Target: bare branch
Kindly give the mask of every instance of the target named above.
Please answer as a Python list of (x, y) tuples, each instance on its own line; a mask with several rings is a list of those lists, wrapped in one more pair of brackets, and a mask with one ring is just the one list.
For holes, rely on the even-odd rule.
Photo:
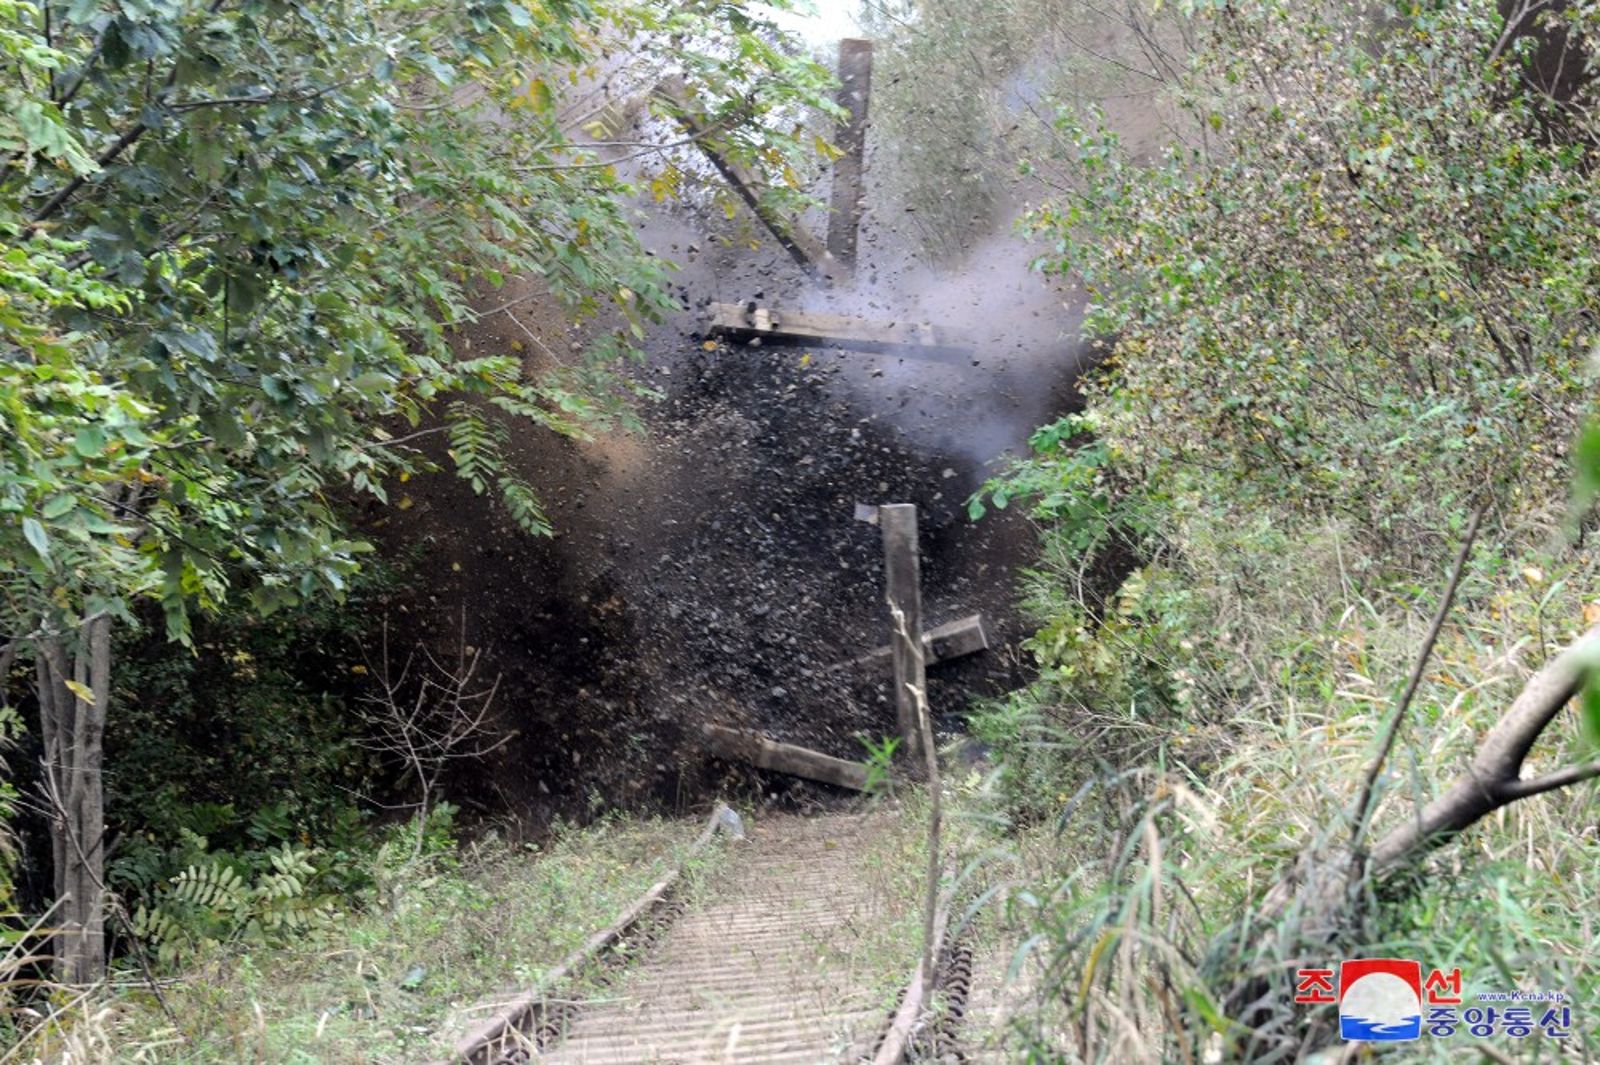
[(1508, 782), (1496, 788), (1496, 794), (1507, 803), (1582, 782), (1600, 775), (1600, 760), (1566, 768), (1536, 778)]
[[(419, 642), (408, 654), (397, 676), (393, 668), (387, 619), (382, 623), (379, 655), (367, 659), (368, 673), (374, 677), (376, 692), (360, 700), (370, 733), (357, 741), (360, 746), (397, 761), (416, 782), (419, 800), (410, 806), (417, 813), (417, 850), (423, 845), (423, 832), (445, 769), (454, 762), (481, 758), (506, 745), (517, 733), (495, 728), (490, 716), (502, 679), (497, 675), (486, 685), (474, 679), (485, 658), (484, 648), (471, 648), (466, 641), (466, 618), (464, 609), (459, 623), (454, 667), (440, 662), (427, 645)], [(420, 667), (412, 680), (413, 666)]]
[(1380, 875), (1395, 870), (1419, 854), (1437, 847), (1493, 811), (1517, 800), (1589, 779), (1599, 772), (1592, 763), (1526, 781), (1519, 780), (1522, 764), (1543, 731), (1578, 691), (1600, 658), (1600, 626), (1591, 629), (1531, 677), (1506, 714), (1485, 736), (1469, 768), (1411, 821), (1393, 830), (1371, 850), (1372, 869)]

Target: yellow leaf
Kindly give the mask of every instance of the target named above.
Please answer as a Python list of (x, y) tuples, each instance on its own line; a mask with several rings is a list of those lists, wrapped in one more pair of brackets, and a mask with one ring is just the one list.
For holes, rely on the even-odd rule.
[(369, 672), (365, 665), (357, 664), (350, 667), (350, 672), (357, 675), (365, 675)]
[(1588, 625), (1600, 624), (1600, 601), (1585, 604), (1582, 611), (1584, 623)]
[(799, 361), (799, 366), (802, 368), (808, 367), (811, 361), (811, 353), (805, 352)]
[(1531, 585), (1537, 585), (1543, 582), (1544, 576), (1542, 570), (1534, 566), (1527, 566), (1522, 571), (1522, 577)]
[(408, 482), (411, 476), (410, 471), (401, 471), (399, 478), (400, 482), (404, 483)]
[(95, 698), (93, 692), (85, 685), (74, 680), (65, 680), (65, 686), (82, 702), (91, 706), (95, 705)]
[(706, 351), (713, 351), (717, 349), (718, 345), (716, 341), (711, 340), (703, 341), (702, 348)]
[(398, 509), (405, 510), (410, 509), (413, 505), (413, 501), (409, 495), (405, 495), (399, 500), (396, 505)]
[(524, 346), (520, 340), (512, 340), (510, 344), (512, 350), (520, 352), (520, 351), (524, 350)]
[(552, 102), (552, 94), (546, 83), (541, 79), (534, 79), (530, 85), (526, 95), (529, 102), (536, 110), (542, 111), (548, 110)]

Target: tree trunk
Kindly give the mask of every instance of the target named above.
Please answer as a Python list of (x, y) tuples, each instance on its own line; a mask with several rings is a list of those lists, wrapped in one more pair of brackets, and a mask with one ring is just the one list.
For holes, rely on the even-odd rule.
[(102, 765), (103, 735), (110, 692), (110, 617), (102, 612), (83, 619), (76, 641), (65, 634), (46, 635), (34, 640), (41, 730), (44, 747), (42, 786), (46, 808), (51, 811), (51, 838), (57, 908), (52, 922), (56, 978), (63, 983), (81, 984), (99, 981), (105, 973), (103, 844), (104, 818)]

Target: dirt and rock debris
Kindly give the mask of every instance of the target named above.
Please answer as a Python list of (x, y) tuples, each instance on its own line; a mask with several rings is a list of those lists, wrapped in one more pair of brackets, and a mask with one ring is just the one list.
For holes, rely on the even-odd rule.
[[(677, 280), (684, 313), (648, 333), (640, 377), (662, 395), (639, 410), (648, 431), (581, 442), (527, 429), (515, 434), (511, 458), (531, 483), (542, 486), (557, 536), (538, 540), (519, 533), (496, 507), (447, 474), (412, 480), (407, 512), (377, 534), (425, 541), (413, 593), (397, 606), (418, 633), (444, 633), (466, 607), (470, 640), (486, 648), (502, 675), (500, 717), (516, 738), (458, 780), (456, 791), (483, 813), (519, 817), (535, 832), (551, 817), (582, 817), (610, 807), (682, 809), (714, 790), (755, 790), (797, 802), (826, 800), (829, 789), (708, 760), (699, 738), (704, 721), (741, 726), (841, 757), (858, 758), (895, 729), (889, 676), (846, 662), (888, 641), (880, 533), (853, 516), (857, 503), (913, 502), (920, 508), (926, 626), (982, 610), (993, 649), (930, 670), (930, 695), (941, 730), (956, 730), (971, 699), (1012, 688), (1026, 678), (1014, 574), (1032, 545), (1031, 532), (1013, 513), (970, 522), (965, 500), (992, 471), (963, 440), (993, 425), (963, 427), (951, 412), (995, 403), (994, 388), (1024, 391), (1010, 443), (1020, 443), (1042, 407), (1064, 409), (1074, 402), (1075, 361), (1066, 357), (998, 382), (980, 357), (920, 361), (905, 355), (719, 342), (704, 336), (706, 303), (733, 299), (798, 304), (806, 281), (769, 249), (696, 235), (696, 219), (662, 215), (648, 220), (644, 240), (685, 265)], [(468, 331), (473, 351), (501, 349), (531, 331), (548, 347), (566, 346), (575, 334), (559, 317), (529, 301)], [(449, 465), (440, 442), (432, 457)]]

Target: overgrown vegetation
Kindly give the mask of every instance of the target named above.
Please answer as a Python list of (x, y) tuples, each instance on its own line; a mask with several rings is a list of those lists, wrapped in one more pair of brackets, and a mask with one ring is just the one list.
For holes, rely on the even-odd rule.
[[(1592, 546), (1590, 477), (1590, 445), (1575, 447), (1593, 414), (1600, 200), (1593, 188), (1592, 5), (1409, 4), (1372, 20), (1348, 6), (1290, 2), (1188, 10), (1196, 46), (1170, 90), (1188, 131), (1154, 162), (1133, 159), (1095, 109), (1066, 100), (1056, 112), (1058, 193), (1028, 216), (1043, 270), (1081, 281), (1092, 303), (1087, 330), (1114, 343), (1087, 385), (1087, 413), (1038, 433), (1033, 456), (982, 492), (973, 507), (1024, 504), (1041, 527), (1043, 554), (1028, 582), (1040, 682), (979, 714), (974, 727), (1004, 755), (999, 795), (1012, 820), (1056, 825), (1063, 857), (1013, 900), (1044, 958), (1038, 1008), (1020, 1032), (1036, 1060), (1288, 1060), (1338, 1038), (1331, 1008), (1294, 1005), (1294, 970), (1354, 957), (1403, 956), (1464, 975), (1467, 993), (1560, 990), (1575, 1005), (1567, 1053), (1595, 1055), (1600, 975), (1593, 958), (1595, 731), (1587, 713), (1559, 712), (1593, 657), (1558, 657), (1600, 619), (1600, 573)], [(1510, 1038), (1424, 1037), (1398, 1057), (1442, 1061), (1471, 1038), (1521, 1061), (1562, 1056), (1553, 1037)], [(1541, 719), (1504, 759), (1513, 698), (1550, 663), (1557, 663), (1516, 704)], [(1559, 60), (1574, 74), (1557, 87), (1548, 77)]]
[[(1038, 680), (973, 715), (973, 730), (999, 759), (993, 790), (959, 779), (950, 791), (993, 800), (1025, 882), (998, 893), (1023, 941), (1033, 1001), (1011, 1033), (1031, 1061), (1303, 1061), (1338, 1038), (1335, 1010), (1294, 1004), (1296, 969), (1391, 955), (1464, 974), (1464, 992), (1559, 991), (1574, 1008), (1568, 1034), (1426, 1036), (1392, 1056), (1440, 1061), (1467, 1042), (1511, 1060), (1600, 1057), (1594, 797), (1600, 773), (1600, 560), (1593, 543), (1600, 484), (1600, 213), (1596, 3), (1456, 0), (1371, 7), (1303, 0), (1136, 6), (1119, 26), (1092, 4), (1015, 3), (872, 3), (882, 49), (880, 131), (898, 160), (886, 202), (916, 209), (923, 249), (953, 254), (1008, 207), (995, 162), (1019, 151), (1038, 270), (1088, 295), (1087, 335), (1105, 354), (1084, 385), (1086, 410), (1036, 431), (1029, 456), (983, 488), (970, 509), (1024, 507), (1040, 531), (1040, 556), (1023, 581)], [(404, 1059), (425, 1055), (484, 993), (526, 985), (674, 861), (681, 825), (640, 824), (558, 832), (542, 853), (489, 838), (460, 851), (444, 765), (494, 749), (479, 648), (389, 648), (365, 595), (383, 586), (344, 510), (431, 469), (418, 441), (440, 436), (456, 472), (531, 535), (551, 532), (538, 492), (504, 460), (514, 427), (575, 435), (630, 420), (628, 402), (647, 391), (622, 372), (647, 324), (678, 308), (664, 264), (638, 247), (628, 202), (686, 190), (677, 133), (602, 158), (600, 112), (666, 108), (647, 91), (664, 75), (683, 78), (705, 136), (794, 207), (817, 139), (798, 120), (828, 81), (742, 4), (623, 0), (290, 3), (283, 0), (0, 0), (0, 234), (0, 752), (10, 769), (0, 787), (0, 1034), (40, 1058), (195, 1061)], [(919, 916), (926, 802), (913, 794), (869, 876), (887, 909), (858, 945), (861, 982), (890, 995)], [(598, 337), (576, 356), (457, 349), (459, 328), (503, 312), (492, 292), (517, 276)], [(894, 751), (869, 748), (877, 790)]]
[[(482, 1016), (486, 1000), (509, 989), (529, 987), (683, 858), (699, 823), (605, 820), (583, 829), (559, 826), (547, 843), (519, 845), (487, 838), (461, 852), (452, 839), (447, 816), (435, 816), (423, 853), (416, 857), (411, 830), (398, 827), (374, 850), (359, 857), (372, 886), (360, 912), (330, 909), (309, 918), (302, 934), (268, 948), (242, 931), (187, 954), (182, 984), (165, 989), (133, 986), (113, 999), (95, 998), (59, 1017), (28, 1049), (46, 1057), (71, 1054), (74, 1060), (206, 1062), (268, 1061), (349, 1062), (436, 1060)], [(687, 867), (690, 895), (721, 855), (716, 845)]]
[[(681, 77), (705, 136), (728, 158), (770, 180), (769, 196), (792, 205), (816, 140), (798, 121), (820, 98), (829, 76), (741, 4), (286, 2), (282, 0), (2, 0), (0, 58), (8, 71), (0, 110), (0, 743), (39, 766), (26, 795), (0, 789), (0, 827), (25, 800), (45, 830), (49, 884), (14, 893), (10, 834), (0, 835), (0, 912), (29, 908), (8, 925), (0, 1004), (11, 1008), (12, 978), (53, 960), (54, 977), (90, 985), (106, 973), (107, 936), (133, 935), (124, 964), (189, 962), (241, 932), (270, 939), (294, 937), (366, 889), (365, 856), (375, 845), (357, 811), (422, 790), (425, 810), (439, 775), (395, 758), (359, 712), (352, 627), (372, 638), (376, 619), (357, 611), (332, 619), (317, 612), (346, 599), (370, 546), (351, 533), (351, 501), (388, 503), (390, 489), (432, 466), (419, 445), (424, 437), (448, 441), (447, 459), (479, 495), (493, 495), (516, 526), (535, 536), (551, 532), (539, 496), (503, 456), (512, 427), (580, 436), (630, 419), (629, 403), (645, 392), (624, 373), (646, 325), (677, 305), (667, 272), (636, 240), (625, 173), (653, 180), (694, 146), (673, 134), (668, 105), (602, 98), (606, 72), (626, 61), (627, 90)], [(455, 336), (463, 326), (502, 312), (492, 293), (509, 279), (529, 280), (564, 320), (593, 322), (593, 343), (555, 360), (526, 360), (519, 349), (468, 352)], [(592, 125), (596, 85), (603, 103), (653, 107), (655, 140), (606, 158)], [(42, 994), (26, 1005), (35, 1019), (50, 1008)]]

